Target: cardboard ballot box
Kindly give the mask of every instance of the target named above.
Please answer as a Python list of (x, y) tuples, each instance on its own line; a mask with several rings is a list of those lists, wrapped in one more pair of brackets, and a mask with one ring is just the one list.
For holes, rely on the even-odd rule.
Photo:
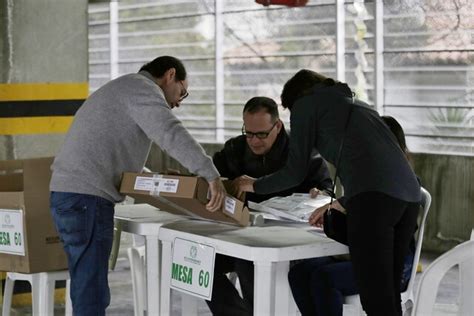
[(0, 271), (31, 273), (67, 269), (67, 259), (51, 216), (49, 202), (49, 184), (51, 176), (50, 167), (54, 158), (43, 158), (22, 160), (0, 161)]
[(188, 215), (196, 218), (200, 218), (244, 226), (248, 226), (249, 222), (249, 212), (248, 208), (244, 207), (244, 203), (231, 195), (227, 195), (224, 210), (220, 211), (210, 212), (205, 207), (208, 201), (208, 191), (209, 187), (207, 181), (202, 178), (192, 176), (170, 175), (165, 175), (149, 173), (124, 173), (122, 179), (120, 190), (121, 193), (126, 194), (141, 202), (147, 203), (169, 212), (182, 215)]

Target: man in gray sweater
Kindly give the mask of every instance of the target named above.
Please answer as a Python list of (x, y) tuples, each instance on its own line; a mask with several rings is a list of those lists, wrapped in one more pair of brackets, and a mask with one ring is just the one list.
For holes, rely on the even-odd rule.
[(225, 191), (218, 173), (211, 160), (171, 111), (175, 107), (179, 107), (181, 102), (188, 94), (187, 89), (188, 85), (185, 68), (179, 59), (168, 56), (161, 56), (143, 66), (138, 73), (125, 75), (109, 82), (92, 94), (85, 102), (77, 113), (63, 145), (52, 166), (53, 173), (50, 185), (52, 214), (67, 255), (71, 281), (71, 297), (75, 316), (105, 315), (105, 310), (110, 302), (110, 293), (108, 285), (108, 259), (112, 249), (114, 204), (124, 199), (118, 190), (123, 172), (141, 172), (153, 141), (192, 172), (205, 178), (210, 184), (211, 200), (207, 205), (208, 211), (214, 211), (222, 207)]

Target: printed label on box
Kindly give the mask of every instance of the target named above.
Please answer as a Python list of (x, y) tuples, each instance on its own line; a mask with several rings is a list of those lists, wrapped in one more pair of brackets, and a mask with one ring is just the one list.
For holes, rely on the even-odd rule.
[(20, 209), (16, 210), (6, 209), (0, 209), (0, 253), (5, 253), (23, 256), (25, 255), (24, 236), (23, 215), (23, 211)]
[(155, 191), (163, 192), (176, 193), (178, 188), (179, 183), (179, 179), (168, 179), (162, 178), (160, 179), (155, 179)]
[(154, 178), (146, 177), (136, 177), (134, 188), (134, 190), (150, 191), (154, 194), (156, 193), (163, 192), (176, 193), (178, 188), (179, 183), (179, 179), (171, 179), (155, 177)]
[(215, 249), (214, 247), (179, 238), (175, 238), (173, 245), (172, 252), (171, 287), (191, 295), (210, 300), (212, 296), (215, 255)]
[(134, 188), (134, 190), (150, 191), (154, 189), (154, 179), (149, 177), (136, 177)]
[(225, 200), (225, 211), (229, 213), (233, 214), (235, 213), (236, 201), (228, 197), (226, 197)]

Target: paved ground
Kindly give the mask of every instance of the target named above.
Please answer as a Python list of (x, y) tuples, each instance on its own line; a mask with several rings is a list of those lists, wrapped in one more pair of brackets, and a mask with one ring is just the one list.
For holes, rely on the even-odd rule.
[[(131, 243), (131, 237), (127, 234), (122, 234), (122, 242), (116, 269), (109, 274), (109, 281), (112, 297), (110, 306), (107, 311), (107, 315), (124, 315), (133, 315), (133, 298), (129, 264), (126, 255), (126, 249)], [(438, 295), (436, 313), (432, 316), (451, 315), (456, 315), (457, 308), (455, 304), (457, 303), (459, 289), (458, 284), (458, 272), (457, 268), (453, 268), (445, 277), (442, 282)], [(180, 300), (180, 295), (174, 293), (172, 296), (172, 315), (181, 315)], [(31, 307), (13, 308), (11, 314), (13, 316), (25, 315), (23, 316), (31, 315)], [(200, 301), (198, 307), (200, 316), (210, 316), (211, 314), (204, 301)], [(436, 258), (436, 255), (428, 254), (422, 254), (421, 264), (425, 267)], [(64, 315), (64, 305), (57, 305), (55, 309), (55, 315)], [(416, 278), (419, 279), (419, 274)]]

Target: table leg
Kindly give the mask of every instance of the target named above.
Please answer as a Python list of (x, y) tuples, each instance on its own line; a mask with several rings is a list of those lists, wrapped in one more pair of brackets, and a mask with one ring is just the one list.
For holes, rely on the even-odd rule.
[(146, 236), (146, 283), (147, 289), (145, 306), (147, 306), (147, 315), (159, 315), (159, 303), (160, 295), (159, 288), (160, 276), (159, 271), (160, 265), (161, 251), (159, 241), (157, 236)]
[(274, 292), (271, 290), (274, 289), (273, 266), (272, 262), (254, 261), (254, 315), (274, 315), (274, 303), (273, 305), (274, 297)]
[(162, 249), (161, 272), (161, 287), (160, 310), (160, 316), (166, 316), (170, 315), (170, 295), (171, 273), (172, 247), (171, 242), (167, 242), (163, 241), (162, 244)]
[(279, 262), (275, 263), (275, 314), (285, 316), (292, 316), (296, 315), (296, 305), (293, 299), (291, 291), (289, 285), (288, 281), (289, 261)]

